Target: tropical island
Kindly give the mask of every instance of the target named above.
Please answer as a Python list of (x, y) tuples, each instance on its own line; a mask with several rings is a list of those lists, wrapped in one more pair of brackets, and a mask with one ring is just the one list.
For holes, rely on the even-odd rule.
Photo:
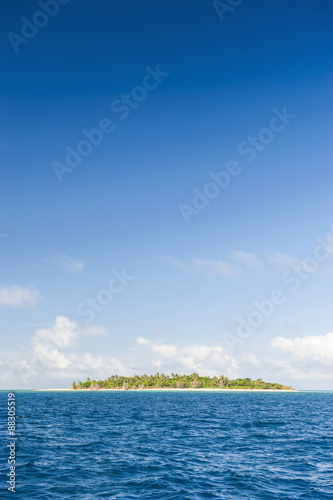
[(218, 377), (199, 376), (196, 372), (189, 375), (181, 375), (173, 373), (168, 375), (158, 373), (154, 375), (147, 375), (123, 376), (113, 375), (105, 380), (92, 380), (89, 378), (84, 382), (73, 382), (72, 389), (77, 390), (134, 390), (157, 389), (204, 389), (259, 390), (287, 390), (294, 391), (292, 387), (276, 383), (265, 382), (261, 379), (253, 380), (249, 378), (238, 378), (234, 380), (230, 380), (226, 377), (222, 375)]

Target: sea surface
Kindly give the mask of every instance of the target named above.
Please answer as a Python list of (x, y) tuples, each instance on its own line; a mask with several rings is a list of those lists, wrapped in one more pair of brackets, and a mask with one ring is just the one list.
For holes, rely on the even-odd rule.
[(246, 392), (224, 393), (140, 391), (127, 392), (16, 392), (17, 412), (17, 446), (16, 493), (7, 492), (8, 455), (6, 425), (7, 394), (2, 392), (0, 396), (1, 410), (1, 473), (0, 498), (33, 499), (68, 499), (89, 500), (106, 499), (137, 500), (270, 499), (314, 499), (333, 499), (333, 392), (257, 393)]

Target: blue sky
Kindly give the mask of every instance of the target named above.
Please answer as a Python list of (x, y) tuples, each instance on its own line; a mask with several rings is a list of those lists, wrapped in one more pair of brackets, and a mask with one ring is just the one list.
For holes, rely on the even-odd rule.
[[(2, 76), (1, 106), (2, 206), (0, 222), (0, 304), (2, 337), (0, 379), (2, 388), (63, 387), (80, 378), (104, 378), (113, 373), (194, 372), (271, 379), (300, 388), (332, 388), (333, 342), (331, 308), (332, 250), (321, 250), (322, 261), (317, 258), (318, 239), (332, 234), (331, 157), (332, 5), (324, 0), (288, 2), (244, 1), (219, 16), (213, 3), (194, 0), (162, 2), (56, 1), (25, 2), (5, 0), (1, 8), (2, 56), (6, 70)], [(239, 337), (239, 317), (246, 319), (255, 310), (254, 301), (270, 300), (271, 293), (278, 288), (285, 298), (244, 338)], [(229, 162), (237, 162), (238, 175), (229, 175), (229, 185), (215, 188), (215, 198), (204, 198), (202, 210), (192, 203), (196, 192), (204, 194), (212, 172), (226, 172)], [(88, 152), (75, 168), (66, 162), (67, 149)], [(102, 122), (108, 131), (93, 136), (99, 145), (80, 145)], [(290, 277), (295, 265), (303, 273), (296, 291), (291, 290)], [(250, 153), (242, 154), (246, 147), (254, 147), (255, 158), (249, 162)], [(185, 221), (182, 213), (185, 204), (193, 212)]]

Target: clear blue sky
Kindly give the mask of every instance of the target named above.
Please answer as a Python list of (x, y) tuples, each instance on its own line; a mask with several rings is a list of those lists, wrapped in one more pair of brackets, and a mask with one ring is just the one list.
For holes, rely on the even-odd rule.
[[(332, 232), (332, 3), (325, 1), (243, 1), (221, 20), (212, 2), (200, 0), (123, 2), (71, 0), (59, 8), (54, 17), (35, 15), (44, 9), (36, 2), (3, 0), (1, 7), (1, 52), (3, 63), (1, 90), (1, 154), (2, 166), (0, 234), (0, 292), (2, 348), (2, 387), (41, 386), (41, 372), (46, 386), (66, 386), (73, 378), (103, 377), (116, 371), (127, 373), (165, 371), (212, 373), (269, 378), (300, 387), (330, 388), (328, 366), (333, 364), (331, 300), (333, 258), (321, 262), (294, 293), (281, 276), (314, 252), (317, 238)], [(226, 343), (226, 333), (237, 336), (237, 317), (245, 317), (254, 309), (253, 302), (267, 299), (274, 288), (282, 289), (287, 299), (243, 342)], [(52, 166), (56, 162), (66, 165), (66, 146), (76, 149), (79, 142), (86, 139), (81, 131), (95, 129), (105, 117), (112, 121), (113, 129), (60, 183)], [(178, 206), (193, 206), (194, 188), (202, 192), (211, 179), (208, 173), (223, 170), (234, 159), (241, 170), (204, 209), (195, 212), (186, 223)], [(126, 287), (118, 280), (118, 290), (88, 324), (87, 301), (96, 296), (122, 268), (133, 278)], [(266, 145), (259, 141), (254, 161), (237, 149), (251, 137), (266, 137), (275, 111), (284, 111), (295, 116), (280, 132), (274, 131)], [(124, 120), (114, 101), (134, 92), (139, 101), (130, 100)], [(159, 65), (164, 77), (149, 78), (150, 91), (134, 90)], [(53, 339), (55, 323), (69, 336), (63, 345)], [(45, 25), (30, 33), (23, 18)], [(33, 374), (22, 382), (22, 367)], [(7, 33), (31, 38), (18, 39)]]

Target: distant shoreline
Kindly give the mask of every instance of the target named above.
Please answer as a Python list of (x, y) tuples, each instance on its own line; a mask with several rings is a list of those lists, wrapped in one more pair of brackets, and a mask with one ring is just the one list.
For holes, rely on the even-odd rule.
[(83, 392), (140, 392), (153, 391), (188, 392), (300, 392), (295, 389), (246, 389), (224, 388), (158, 388), (150, 387), (152, 388), (138, 389), (124, 389), (120, 388), (98, 389), (77, 389), (67, 388), (45, 389), (35, 389), (32, 391), (57, 391), (62, 392), (60, 391)]

